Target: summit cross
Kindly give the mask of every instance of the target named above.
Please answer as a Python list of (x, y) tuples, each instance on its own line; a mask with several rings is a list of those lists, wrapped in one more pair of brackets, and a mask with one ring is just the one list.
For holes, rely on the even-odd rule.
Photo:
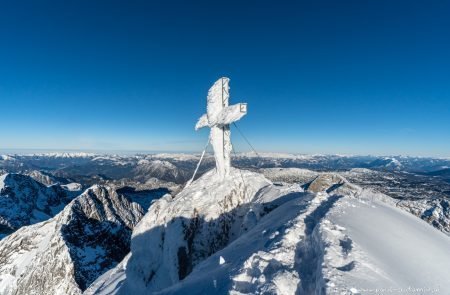
[(209, 89), (207, 99), (207, 113), (200, 117), (195, 127), (195, 130), (205, 127), (210, 127), (210, 132), (209, 139), (213, 147), (217, 173), (222, 180), (229, 175), (231, 164), (231, 159), (230, 155), (232, 150), (230, 124), (239, 120), (247, 113), (247, 103), (240, 103), (229, 106), (229, 78), (223, 77), (214, 83), (212, 87)]

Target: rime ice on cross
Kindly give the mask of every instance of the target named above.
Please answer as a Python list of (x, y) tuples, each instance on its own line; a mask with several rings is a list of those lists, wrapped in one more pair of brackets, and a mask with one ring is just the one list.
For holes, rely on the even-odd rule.
[(230, 167), (230, 155), (232, 148), (230, 137), (230, 124), (242, 118), (247, 112), (247, 103), (241, 103), (229, 106), (229, 78), (223, 77), (216, 81), (213, 86), (209, 89), (207, 100), (207, 113), (200, 117), (195, 127), (196, 130), (205, 127), (210, 127), (210, 141), (213, 147), (216, 164), (216, 170), (221, 179), (222, 179), (229, 175)]

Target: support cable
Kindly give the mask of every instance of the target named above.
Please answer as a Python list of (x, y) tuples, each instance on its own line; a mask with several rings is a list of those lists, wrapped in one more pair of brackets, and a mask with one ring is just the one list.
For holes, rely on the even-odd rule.
[(258, 153), (254, 148), (252, 145), (242, 132), (238, 127), (236, 123), (234, 121), (233, 124), (244, 139), (251, 148), (256, 155), (260, 158), (262, 157), (258, 154)]
[[(244, 187), (245, 190), (247, 187), (242, 173), (241, 169), (237, 168), (237, 171), (238, 169), (240, 174)], [(232, 145), (232, 150), (235, 156), (236, 159), (238, 157), (235, 149), (230, 139), (231, 147)]]
[(210, 142), (210, 136), (208, 136), (208, 139), (206, 144), (201, 155), (199, 162), (198, 162), (195, 170), (193, 175), (191, 179), (186, 183), (185, 188), (189, 186), (193, 181), (197, 173), (203, 158), (205, 154), (207, 148)]

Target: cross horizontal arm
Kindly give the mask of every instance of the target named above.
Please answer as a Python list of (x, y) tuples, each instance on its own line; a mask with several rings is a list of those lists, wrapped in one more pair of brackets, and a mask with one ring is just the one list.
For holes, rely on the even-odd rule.
[(227, 125), (239, 120), (247, 113), (247, 104), (243, 103), (238, 103), (240, 104), (237, 104), (225, 107), (223, 109), (215, 118), (208, 118), (209, 122), (209, 126), (219, 125), (217, 126)]

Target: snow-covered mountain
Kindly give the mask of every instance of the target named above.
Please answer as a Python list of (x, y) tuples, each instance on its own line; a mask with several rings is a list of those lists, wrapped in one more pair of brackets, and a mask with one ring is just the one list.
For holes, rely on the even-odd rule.
[(262, 175), (235, 170), (230, 178), (222, 182), (218, 179), (214, 170), (210, 172), (178, 194), (174, 201), (169, 197), (163, 198), (154, 203), (145, 217), (133, 233), (132, 254), (127, 266), (127, 276), (131, 279), (125, 282), (124, 293), (142, 293), (161, 290), (172, 285), (185, 278), (197, 264), (238, 237), (241, 232), (246, 231), (251, 224), (260, 214), (261, 208), (253, 208), (251, 216), (247, 215), (249, 211), (249, 201), (254, 198), (257, 192), (270, 184)]
[(0, 176), (0, 238), (18, 229), (23, 226), (32, 224), (49, 219), (57, 214), (77, 195), (82, 192), (75, 187), (64, 187), (57, 185), (47, 186), (39, 182), (35, 181), (32, 177), (19, 174), (5, 174)]
[[(0, 160), (0, 168), (8, 172), (23, 173), (33, 170), (43, 170), (59, 176), (80, 182), (81, 176), (89, 176), (100, 175), (109, 179), (117, 180), (123, 178), (146, 177), (157, 177), (165, 174), (171, 178), (163, 180), (174, 182), (177, 178), (186, 181), (184, 173), (191, 175), (199, 158), (199, 154), (150, 154), (120, 155), (73, 153), (52, 153), (48, 154), (33, 154), (23, 155), (17, 154), (1, 155)], [(440, 158), (413, 157), (401, 156), (368, 156), (346, 155), (312, 155), (260, 153), (261, 154), (242, 153), (233, 156), (233, 166), (249, 169), (270, 168), (300, 168), (318, 171), (336, 171), (349, 170), (353, 168), (367, 168), (382, 171), (401, 171), (415, 173), (419, 172), (439, 176), (440, 171), (450, 167), (450, 159)], [(212, 154), (206, 154), (201, 169), (201, 174), (214, 167)], [(145, 176), (139, 172), (149, 171)], [(158, 172), (152, 175), (152, 171)], [(149, 168), (145, 168), (148, 163)], [(157, 164), (162, 164), (159, 168)]]
[(148, 179), (148, 175), (151, 175), (155, 178), (165, 181), (170, 181), (176, 183), (183, 183), (191, 177), (191, 173), (179, 168), (170, 162), (168, 161), (156, 159), (157, 160), (151, 160), (143, 159), (139, 160), (135, 168), (134, 167), (131, 174), (136, 175), (136, 179), (141, 181), (145, 181)]
[(379, 158), (373, 161), (368, 164), (368, 167), (373, 168), (383, 169), (392, 170), (399, 170), (403, 167), (401, 163), (397, 158), (393, 157), (382, 157), (384, 158)]
[(293, 168), (264, 168), (259, 171), (265, 176), (265, 177), (274, 182), (295, 183), (305, 183), (311, 180), (316, 177), (318, 173), (307, 169)]
[(137, 203), (130, 202), (126, 197), (119, 195), (111, 188), (97, 185), (90, 188), (67, 205), (61, 212), (51, 219), (29, 226), (24, 226), (12, 234), (0, 241), (0, 294), (80, 294), (102, 273), (115, 266), (129, 253), (131, 231), (138, 222), (142, 218), (144, 211)]
[(450, 259), (448, 253), (450, 238), (414, 216), (395, 207), (395, 203), (388, 197), (354, 185), (338, 174), (321, 173), (303, 186), (278, 184), (274, 185), (260, 174), (233, 168), (230, 178), (220, 183), (213, 171), (204, 175), (182, 191), (174, 198), (168, 196), (156, 201), (133, 232), (130, 255), (117, 267), (97, 279), (85, 293), (90, 294), (147, 294), (154, 292), (161, 294), (329, 294), (333, 292), (340, 294), (365, 294), (376, 288), (389, 288), (397, 290), (411, 288), (430, 288), (428, 293), (443, 294), (450, 289), (448, 278)]
[(59, 178), (47, 172), (37, 170), (28, 171), (28, 172), (24, 174), (27, 175), (31, 177), (35, 180), (47, 186), (53, 185), (56, 184), (68, 184), (69, 182), (68, 180), (63, 178)]
[[(447, 255), (450, 215), (448, 199), (450, 184), (444, 176), (450, 161), (444, 159), (326, 155), (266, 155), (262, 157), (239, 155), (232, 160), (235, 165), (252, 171), (233, 169), (230, 178), (221, 183), (212, 171), (203, 173), (213, 165), (214, 158), (207, 154), (199, 173), (199, 178), (183, 189), (185, 180), (190, 177), (198, 159), (197, 155), (61, 155), (2, 156), (0, 166), (4, 172), (19, 171), (25, 175), (13, 174), (2, 175), (0, 185), (0, 230), (4, 233), (0, 242), (0, 294), (14, 292), (18, 294), (81, 294), (146, 294), (153, 291), (162, 294), (202, 294), (206, 293), (231, 294), (279, 294), (370, 293), (372, 287), (439, 286), (440, 293), (448, 287), (440, 274), (449, 272)], [(409, 261), (412, 254), (431, 274), (420, 278)], [(81, 186), (70, 181), (80, 182), (87, 187), (98, 182), (80, 197), (83, 209), (75, 210), (73, 198), (81, 193)], [(106, 200), (120, 198), (116, 205), (90, 206), (103, 198), (97, 195), (104, 195)], [(134, 220), (112, 227), (111, 218), (126, 219), (130, 213)], [(149, 207), (149, 211), (134, 230), (130, 249), (131, 230)], [(108, 251), (105, 240), (121, 246)], [(425, 249), (430, 249), (443, 259), (436, 261)], [(447, 235), (443, 235), (422, 221), (427, 222)], [(415, 252), (401, 251), (402, 247), (410, 248)], [(393, 249), (391, 254), (379, 249)], [(36, 274), (49, 273), (45, 278)], [(399, 243), (394, 237), (407, 241)]]

